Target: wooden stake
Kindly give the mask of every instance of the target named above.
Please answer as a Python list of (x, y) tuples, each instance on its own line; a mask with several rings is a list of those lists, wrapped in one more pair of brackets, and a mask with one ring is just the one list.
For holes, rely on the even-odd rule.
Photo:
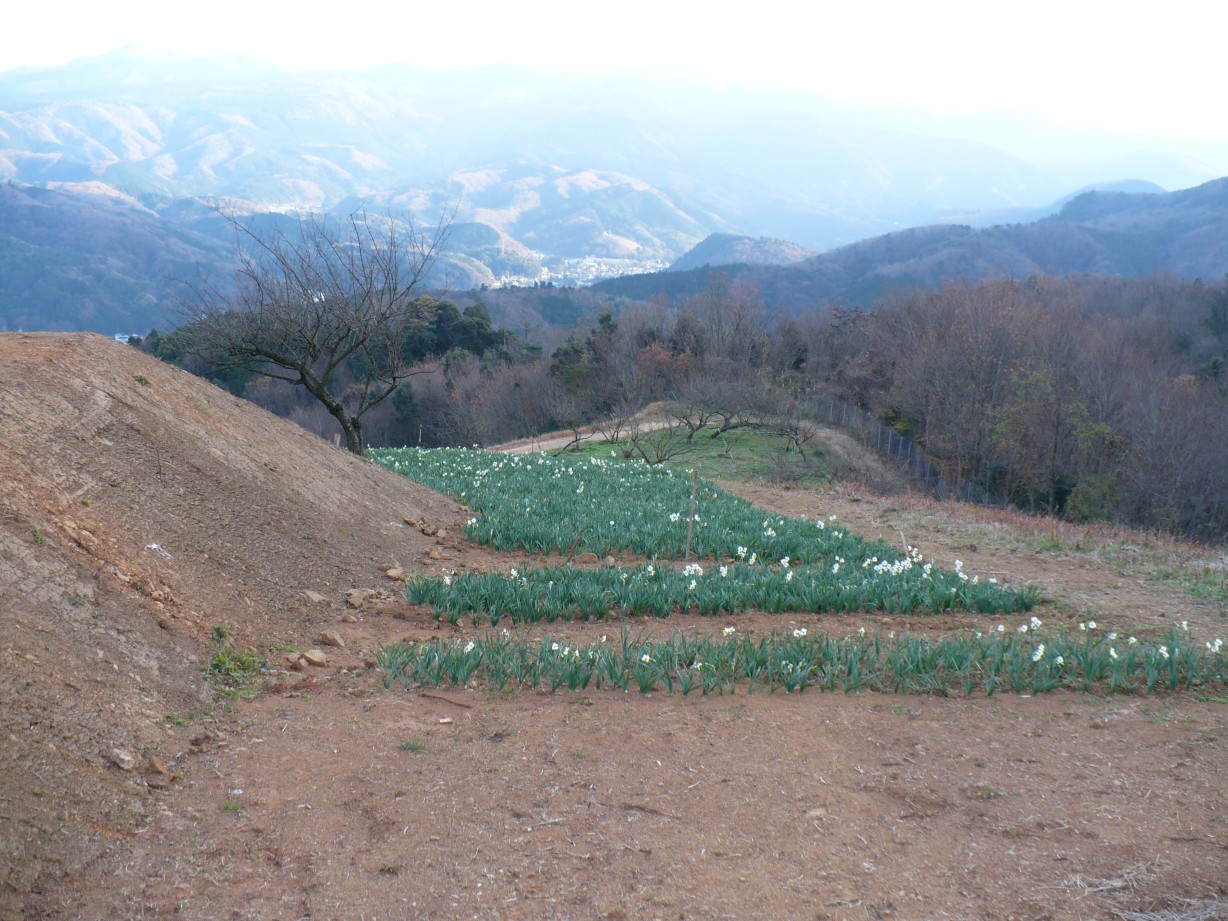
[(684, 557), (684, 561), (689, 561), (695, 515), (698, 475), (697, 471), (693, 471), (693, 485), (690, 508), (690, 516), (688, 522), (688, 532), (685, 552)]

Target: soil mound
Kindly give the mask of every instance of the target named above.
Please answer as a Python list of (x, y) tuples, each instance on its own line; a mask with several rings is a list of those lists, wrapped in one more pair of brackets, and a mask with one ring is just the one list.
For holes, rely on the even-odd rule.
[(344, 614), (347, 590), (377, 590), (394, 597), (384, 571), (396, 564), (409, 571), (439, 540), (423, 531), (459, 532), (459, 508), (447, 499), (364, 461), (181, 370), (97, 334), (0, 334), (0, 756), (0, 918), (43, 910), (91, 864), (129, 839), (152, 807), (147, 788), (169, 782), (177, 758), (193, 741), (177, 728), (177, 714), (198, 713), (214, 704), (205, 674), (215, 626), (223, 627), (237, 644), (283, 642), (301, 649)]

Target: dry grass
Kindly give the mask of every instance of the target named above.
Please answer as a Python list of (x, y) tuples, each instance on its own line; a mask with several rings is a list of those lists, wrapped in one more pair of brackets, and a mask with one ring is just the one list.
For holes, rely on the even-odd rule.
[(1132, 911), (1120, 909), (1112, 909), (1113, 913), (1124, 921), (1226, 921), (1228, 917), (1228, 900), (1216, 898), (1208, 900), (1180, 900), (1182, 907), (1145, 911)]
[(1135, 863), (1126, 867), (1115, 877), (1097, 880), (1087, 880), (1077, 875), (1067, 880), (1065, 885), (1076, 890), (1081, 896), (1132, 891), (1155, 878), (1157, 874), (1157, 866), (1153, 863)]
[(991, 506), (939, 500), (914, 492), (890, 496), (891, 504), (902, 512), (910, 513), (921, 527), (935, 520), (958, 521), (965, 535), (981, 543), (1012, 549), (1021, 548), (1050, 555), (1081, 557), (1110, 567), (1122, 575), (1164, 582), (1177, 582), (1195, 597), (1206, 598), (1228, 607), (1228, 552), (1225, 548), (1199, 544), (1157, 531), (1139, 530), (1116, 524), (1076, 523), (1025, 512), (1006, 506)]
[(1065, 881), (1065, 886), (1075, 890), (1080, 898), (1093, 896), (1105, 903), (1105, 909), (1124, 921), (1228, 921), (1228, 900), (1221, 898), (1199, 899), (1152, 899), (1148, 901), (1165, 903), (1166, 907), (1137, 910), (1110, 903), (1138, 899), (1140, 890), (1145, 890), (1160, 874), (1159, 861), (1130, 864), (1113, 877), (1102, 879), (1086, 879), (1077, 875)]

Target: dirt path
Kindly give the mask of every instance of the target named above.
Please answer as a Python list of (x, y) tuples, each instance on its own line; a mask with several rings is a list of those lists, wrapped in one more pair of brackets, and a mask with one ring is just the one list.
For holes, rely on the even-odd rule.
[[(577, 442), (577, 434), (573, 432), (555, 432), (533, 437), (516, 440), (488, 448), (488, 450), (504, 453), (522, 454), (551, 453), (561, 451)], [(661, 430), (671, 425), (674, 421), (658, 416), (651, 407), (638, 416), (635, 424), (639, 432), (646, 433)], [(585, 427), (580, 430), (580, 435), (585, 441), (600, 437), (601, 433), (596, 427)]]

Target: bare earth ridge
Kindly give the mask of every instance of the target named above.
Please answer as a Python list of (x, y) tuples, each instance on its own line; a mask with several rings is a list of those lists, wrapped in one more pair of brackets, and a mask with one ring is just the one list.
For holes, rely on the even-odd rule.
[[(384, 642), (482, 632), (445, 626), (401, 599), (397, 575), (527, 564), (533, 556), (493, 554), (463, 539), (464, 508), (134, 350), (96, 335), (0, 334), (0, 918), (515, 918), (1095, 919), (1171, 909), (1174, 918), (1228, 918), (1228, 702), (1212, 695), (975, 697), (739, 693), (710, 697), (652, 694), (385, 690), (370, 655)], [(1104, 628), (1144, 633), (1185, 618), (1200, 637), (1228, 636), (1225, 608), (1184, 591), (1180, 575), (1223, 572), (1223, 555), (1153, 537), (1051, 524), (1011, 513), (841, 490), (794, 490), (761, 485), (734, 487), (761, 505), (787, 514), (832, 514), (867, 536), (915, 544), (931, 559), (1013, 583), (1038, 582), (1049, 597), (1037, 613), (1051, 625), (1095, 617)], [(838, 634), (859, 630), (929, 633), (982, 626), (984, 619), (751, 615), (632, 624), (634, 631), (716, 631), (729, 624), (754, 635), (800, 624)], [(255, 698), (223, 699), (205, 672), (218, 626), (269, 663)], [(618, 623), (553, 626), (555, 637), (589, 641)], [(318, 646), (326, 665), (292, 671), (294, 654)], [(324, 630), (339, 632), (344, 647), (320, 644)]]

